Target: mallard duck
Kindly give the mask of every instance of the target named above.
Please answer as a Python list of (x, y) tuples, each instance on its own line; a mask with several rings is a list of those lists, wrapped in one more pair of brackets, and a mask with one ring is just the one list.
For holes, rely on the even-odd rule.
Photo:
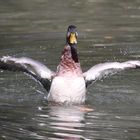
[(134, 69), (139, 67), (140, 69), (140, 61), (138, 60), (129, 61), (123, 62), (110, 62), (99, 64), (96, 65), (92, 67), (87, 71), (83, 73), (80, 64), (78, 57), (77, 50), (77, 39), (78, 35), (77, 31), (76, 26), (72, 25), (70, 25), (67, 30), (66, 39), (66, 43), (64, 49), (62, 53), (60, 62), (57, 68), (56, 72), (54, 72), (47, 67), (41, 63), (30, 58), (25, 57), (17, 58), (9, 56), (5, 56), (1, 58), (0, 59), (0, 69), (5, 70), (16, 71), (20, 71), (25, 73), (31, 76), (38, 81), (39, 81), (48, 92), (47, 100), (49, 101), (61, 103), (70, 103), (81, 104), (85, 102), (86, 98), (86, 91), (88, 86), (97, 80), (102, 78), (110, 74), (118, 72), (122, 70), (133, 68)]

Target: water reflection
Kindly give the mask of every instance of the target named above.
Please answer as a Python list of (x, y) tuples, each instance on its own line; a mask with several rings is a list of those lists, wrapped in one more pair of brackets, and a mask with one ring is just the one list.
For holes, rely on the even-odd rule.
[[(44, 129), (49, 126), (49, 130), (51, 130), (50, 138), (53, 139), (64, 139), (71, 140), (69, 139), (77, 140), (84, 139), (83, 132), (84, 132), (85, 122), (85, 113), (82, 109), (81, 111), (81, 107), (77, 106), (50, 106), (49, 108), (49, 112), (45, 115), (44, 113), (46, 109), (43, 107), (39, 107), (40, 112), (41, 113), (37, 115), (35, 119), (39, 120), (38, 121), (38, 125)], [(47, 121), (47, 126), (46, 124)]]

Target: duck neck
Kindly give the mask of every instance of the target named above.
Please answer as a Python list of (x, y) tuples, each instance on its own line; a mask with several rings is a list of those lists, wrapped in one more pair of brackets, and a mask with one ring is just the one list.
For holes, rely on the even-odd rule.
[(77, 51), (77, 44), (69, 44), (71, 49), (71, 56), (75, 63), (79, 63), (79, 61)]

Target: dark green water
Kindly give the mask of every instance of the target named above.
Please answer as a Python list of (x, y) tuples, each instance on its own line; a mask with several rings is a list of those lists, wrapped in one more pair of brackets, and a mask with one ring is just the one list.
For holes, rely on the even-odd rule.
[[(107, 61), (126, 61), (132, 59), (140, 59), (140, 0), (119, 0), (115, 1), (111, 0), (76, 0), (78, 1), (71, 0), (67, 1), (63, 0), (6, 0), (0, 2), (0, 58), (4, 55), (13, 55), (18, 57), (25, 56), (33, 58), (42, 62), (53, 70), (55, 70), (65, 43), (65, 34), (67, 26), (71, 24), (77, 25), (79, 33), (78, 48), (82, 67), (84, 71), (86, 70), (95, 64)], [(91, 112), (84, 112), (78, 108), (80, 106), (51, 106), (46, 104), (46, 99), (47, 92), (37, 83), (28, 77), (21, 73), (4, 72), (0, 71), (0, 139), (5, 140), (80, 140), (84, 139), (89, 140), (140, 140), (140, 134), (140, 70), (129, 70), (101, 81), (97, 81), (94, 85), (90, 86), (88, 90), (86, 106), (95, 110)]]

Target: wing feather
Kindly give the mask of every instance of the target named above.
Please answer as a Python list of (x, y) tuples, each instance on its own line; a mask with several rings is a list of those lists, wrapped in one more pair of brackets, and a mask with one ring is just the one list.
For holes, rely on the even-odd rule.
[(109, 75), (112, 75), (123, 70), (127, 69), (131, 69), (140, 68), (140, 61), (138, 60), (131, 60), (133, 61), (128, 61), (120, 63), (121, 62), (109, 62), (98, 64), (92, 67), (87, 71), (83, 73), (83, 75), (85, 79), (87, 84), (89, 84), (93, 82), (94, 81), (99, 80)]
[(48, 90), (49, 90), (51, 79), (54, 74), (54, 72), (52, 71), (44, 65), (41, 63), (30, 58), (25, 57), (17, 58), (9, 56), (3, 56), (5, 57), (0, 58), (0, 69), (4, 70), (15, 71), (20, 71), (25, 73), (29, 75), (38, 81)]

